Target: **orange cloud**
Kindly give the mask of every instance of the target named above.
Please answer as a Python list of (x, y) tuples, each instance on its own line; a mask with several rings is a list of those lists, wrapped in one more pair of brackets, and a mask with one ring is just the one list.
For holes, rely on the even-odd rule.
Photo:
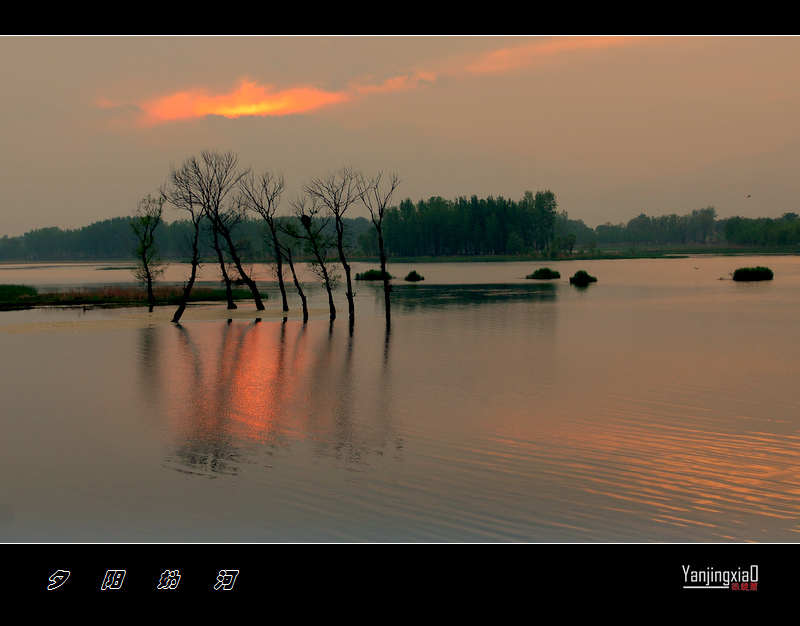
[(377, 84), (354, 83), (352, 87), (357, 93), (362, 94), (384, 93), (417, 88), (421, 83), (433, 83), (436, 79), (436, 73), (431, 71), (424, 70), (420, 70), (405, 74), (401, 74), (385, 79)]
[(441, 65), (436, 69), (422, 69), (400, 72), (388, 78), (372, 82), (366, 79), (354, 80), (346, 91), (328, 91), (315, 87), (298, 87), (280, 90), (248, 80), (242, 80), (237, 88), (228, 93), (212, 94), (205, 89), (193, 89), (163, 96), (141, 104), (145, 122), (150, 124), (191, 119), (211, 115), (218, 115), (233, 118), (244, 116), (279, 116), (309, 112), (327, 106), (348, 101), (356, 96), (416, 89), (425, 84), (432, 84), (441, 76), (456, 78), (465, 76), (506, 72), (528, 67), (544, 58), (574, 51), (602, 49), (632, 45), (641, 41), (641, 37), (613, 36), (576, 36), (570, 37), (524, 38), (521, 43)]
[(519, 45), (508, 47), (483, 54), (465, 63), (461, 69), (475, 74), (508, 72), (529, 66), (534, 62), (544, 57), (579, 50), (591, 50), (615, 48), (640, 43), (642, 37), (614, 36), (575, 36), (573, 37), (556, 37), (539, 39)]
[(276, 116), (300, 113), (347, 100), (347, 93), (325, 91), (314, 87), (300, 87), (277, 91), (268, 86), (262, 86), (250, 81), (242, 81), (238, 87), (229, 93), (215, 95), (209, 94), (204, 88), (180, 92), (151, 100), (140, 105), (147, 122), (154, 123), (189, 119), (211, 115), (218, 115), (230, 118), (234, 118), (246, 115), (253, 116)]

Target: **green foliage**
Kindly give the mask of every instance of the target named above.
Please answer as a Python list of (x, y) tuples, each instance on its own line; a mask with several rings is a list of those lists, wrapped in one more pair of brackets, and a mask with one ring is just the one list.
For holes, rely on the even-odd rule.
[(771, 269), (761, 266), (755, 267), (747, 267), (739, 268), (734, 272), (732, 277), (734, 281), (750, 281), (773, 280), (773, 273)]
[(552, 279), (556, 279), (560, 278), (560, 274), (558, 271), (545, 267), (538, 269), (531, 274), (526, 276), (526, 278), (531, 279), (537, 279), (541, 280)]
[[(371, 269), (362, 273), (358, 273), (354, 276), (356, 280), (383, 280), (384, 274), (379, 270)], [(393, 278), (387, 271), (385, 276), (390, 279)]]
[(800, 244), (800, 220), (795, 213), (784, 213), (779, 219), (765, 218), (753, 218), (733, 217), (724, 221), (724, 235), (727, 242), (734, 245), (767, 247), (784, 246), (794, 246)]
[(582, 286), (588, 285), (588, 284), (593, 282), (597, 282), (597, 278), (588, 274), (585, 270), (578, 270), (570, 279), (570, 283), (575, 285)]
[[(403, 200), (400, 205), (387, 211), (384, 221), (384, 232), (386, 247), (390, 256), (421, 257), (494, 255), (514, 255), (546, 251), (553, 239), (558, 216), (555, 195), (549, 191), (532, 192), (528, 191), (521, 200), (515, 201), (500, 197), (489, 197), (485, 199), (460, 197), (450, 201), (437, 196), (414, 204), (410, 199)], [(564, 228), (572, 227), (565, 223)]]
[(412, 270), (405, 276), (404, 280), (411, 282), (416, 282), (424, 280), (424, 277), (419, 274), (416, 270)]

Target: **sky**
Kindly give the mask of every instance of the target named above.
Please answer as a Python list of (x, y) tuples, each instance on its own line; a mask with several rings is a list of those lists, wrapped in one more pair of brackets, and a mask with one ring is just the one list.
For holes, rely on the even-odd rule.
[[(156, 194), (171, 168), (205, 149), (234, 152), (243, 167), (283, 174), (287, 182), (282, 211), (308, 180), (349, 165), (369, 174), (397, 172), (401, 182), (394, 200), (495, 196), (519, 201), (526, 191), (553, 191), (561, 211), (590, 225), (626, 222), (641, 213), (654, 216), (715, 206), (718, 216), (775, 217), (800, 209), (800, 36), (541, 36), (0, 36), (0, 235), (17, 236), (29, 230), (53, 226), (71, 230), (108, 218), (131, 215), (142, 197)], [(167, 219), (183, 217), (167, 210)]]

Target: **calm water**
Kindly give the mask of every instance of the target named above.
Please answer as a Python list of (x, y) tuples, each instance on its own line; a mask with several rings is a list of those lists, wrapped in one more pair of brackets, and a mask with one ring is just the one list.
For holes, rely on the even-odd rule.
[[(546, 284), (523, 279), (539, 264), (436, 264), (389, 268), (400, 276), (415, 268), (427, 278), (422, 284), (396, 283), (391, 332), (386, 333), (378, 284), (358, 284), (356, 324), (349, 332), (343, 289), (337, 295), (340, 316), (332, 326), (323, 314), (301, 324), (296, 301), (289, 320), (242, 318), (115, 326), (132, 310), (42, 310), (0, 313), (2, 419), (0, 423), (0, 542), (282, 542), (286, 541), (795, 542), (800, 530), (800, 257), (700, 258), (549, 263), (563, 278)], [(57, 285), (129, 281), (130, 273), (83, 267), (25, 266), (0, 269), (0, 282)], [(739, 266), (765, 264), (775, 271), (774, 282), (743, 284), (722, 279)], [(567, 277), (583, 267), (600, 280), (584, 290), (569, 285)], [(311, 306), (325, 308), (319, 290)]]

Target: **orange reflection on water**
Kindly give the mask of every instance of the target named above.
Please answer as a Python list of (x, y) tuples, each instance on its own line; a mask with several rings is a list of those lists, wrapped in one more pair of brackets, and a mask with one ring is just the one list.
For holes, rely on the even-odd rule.
[(177, 326), (164, 329), (145, 349), (144, 367), (153, 370), (143, 381), (147, 395), (157, 395), (161, 406), (157, 412), (168, 420), (163, 425), (183, 464), (198, 472), (200, 468), (222, 474), (235, 465), (243, 446), (253, 443), (282, 445), (290, 438), (302, 437), (303, 428), (292, 405), (303, 394), (302, 387), (308, 361), (305, 355), (305, 326), (297, 325), (289, 329), (285, 323), (238, 322)]
[(378, 424), (377, 428), (354, 425), (355, 391), (352, 336), (331, 332), (324, 325), (317, 325), (313, 331), (304, 323), (246, 322), (238, 321), (190, 324), (159, 329), (144, 342), (142, 387), (152, 400), (156, 395), (161, 406), (153, 413), (167, 417), (162, 426), (184, 464), (219, 471), (220, 464), (232, 468), (240, 454), (253, 445), (283, 447), (304, 439), (335, 454), (361, 454), (364, 450), (391, 444), (384, 440), (386, 411), (373, 405), (386, 400), (379, 393), (358, 405), (358, 409)]
[[(714, 427), (713, 415), (698, 420), (699, 409), (690, 407), (651, 407), (652, 413), (632, 403), (615, 407), (617, 411), (576, 421), (563, 413), (538, 422), (526, 431), (518, 426), (525, 418), (498, 420), (492, 424), (500, 451), (495, 456), (498, 463), (512, 468), (515, 461), (521, 471), (533, 463), (539, 474), (553, 477), (553, 489), (577, 489), (585, 493), (587, 502), (593, 502), (596, 517), (622, 519), (644, 515), (655, 522), (694, 529), (700, 539), (742, 540), (752, 538), (754, 529), (767, 534), (773, 527), (785, 529), (787, 521), (800, 533), (800, 437), (766, 432), (731, 433)], [(741, 527), (741, 538), (731, 527)]]

